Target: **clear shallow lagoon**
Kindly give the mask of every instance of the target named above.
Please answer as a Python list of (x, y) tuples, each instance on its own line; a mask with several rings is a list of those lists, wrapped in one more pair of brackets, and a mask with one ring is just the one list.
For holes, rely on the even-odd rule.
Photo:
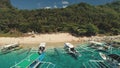
[[(78, 45), (76, 48), (79, 52), (82, 55), (77, 58), (74, 57), (66, 53), (62, 48), (58, 48), (54, 49), (55, 48), (47, 49), (45, 53), (45, 57), (43, 62), (44, 63), (40, 65), (39, 68), (46, 68), (48, 66), (49, 66), (48, 68), (54, 68), (52, 67), (57, 68), (86, 68), (84, 67), (89, 68), (100, 68), (100, 67), (99, 63), (94, 63), (96, 62), (92, 63), (89, 61), (94, 60), (102, 60), (100, 56), (99, 55), (99, 51), (97, 51), (88, 47), (87, 48), (87, 44), (80, 44), (82, 45)], [(21, 50), (14, 51), (6, 54), (0, 55), (0, 68), (8, 68), (14, 65), (19, 62), (23, 59), (27, 58), (27, 56), (28, 56), (32, 53), (34, 52), (30, 52), (29, 49), (19, 49)], [(120, 49), (114, 48), (112, 49), (112, 53), (120, 55)], [(109, 51), (107, 52), (109, 53), (105, 52), (106, 54), (110, 54), (111, 51)], [(105, 63), (103, 64), (107, 64), (105, 65), (110, 66), (109, 64)], [(61, 46), (63, 46), (62, 44)]]
[(5, 54), (0, 54), (0, 68), (8, 68), (15, 64), (16, 63), (20, 62), (21, 60), (27, 57), (28, 53), (28, 51), (27, 50), (21, 49), (22, 50), (15, 51)]

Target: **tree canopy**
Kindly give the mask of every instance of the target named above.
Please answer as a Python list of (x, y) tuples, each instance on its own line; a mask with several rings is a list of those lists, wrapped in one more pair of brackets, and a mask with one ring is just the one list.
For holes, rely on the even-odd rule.
[[(26, 33), (32, 31), (34, 31), (38, 33), (45, 33), (62, 32), (67, 32), (71, 33), (75, 35), (81, 36), (82, 35), (87, 35), (89, 36), (99, 34), (104, 34), (115, 35), (120, 34), (120, 1), (115, 2), (111, 3), (110, 3), (103, 5), (94, 6), (89, 4), (83, 3), (82, 3), (71, 5), (66, 8), (47, 9), (43, 9), (27, 10), (20, 10), (11, 6), (8, 0), (2, 0), (1, 2), (3, 1), (3, 3), (1, 3), (0, 4), (0, 33), (4, 33), (17, 32)], [(6, 4), (3, 4), (4, 2)]]

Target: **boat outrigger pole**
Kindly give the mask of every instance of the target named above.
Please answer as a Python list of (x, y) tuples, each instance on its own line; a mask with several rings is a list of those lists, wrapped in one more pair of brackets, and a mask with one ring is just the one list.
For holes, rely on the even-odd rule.
[[(28, 57), (22, 60), (22, 61), (17, 64), (11, 67), (11, 68), (37, 68), (39, 65), (43, 60), (45, 56), (45, 52), (44, 52), (45, 48), (44, 48), (44, 50), (43, 49), (41, 49), (44, 46), (45, 47), (45, 42), (43, 46), (43, 43), (41, 43), (41, 45), (39, 46), (38, 53), (36, 52), (30, 55)], [(38, 53), (40, 53), (38, 54)]]

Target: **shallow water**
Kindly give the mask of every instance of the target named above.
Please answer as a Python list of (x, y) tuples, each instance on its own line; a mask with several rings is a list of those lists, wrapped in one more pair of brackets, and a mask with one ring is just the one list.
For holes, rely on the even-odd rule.
[(17, 63), (23, 59), (27, 57), (28, 53), (28, 50), (24, 49), (19, 50), (8, 53), (4, 54), (0, 54), (0, 68), (8, 68), (12, 66)]
[[(82, 44), (78, 46), (77, 45), (76, 50), (79, 51), (80, 56), (78, 57), (77, 58), (71, 55), (66, 53), (63, 49), (64, 48), (55, 48), (47, 49), (45, 53), (45, 57), (43, 62), (42, 63), (39, 67), (40, 68), (48, 68), (46, 67), (51, 68), (99, 68), (103, 67), (100, 65), (103, 64), (107, 65), (107, 67), (111, 67), (109, 66), (111, 65), (105, 62), (104, 63), (92, 62), (94, 60), (102, 60), (102, 59), (99, 55), (99, 51), (94, 50), (96, 49), (92, 49), (88, 47), (87, 48), (87, 44)], [(19, 62), (23, 59), (24, 59), (32, 53), (34, 52), (30, 52), (29, 49), (19, 49), (21, 50), (14, 51), (6, 54), (0, 55), (0, 68), (8, 68), (14, 65)], [(120, 55), (120, 49), (114, 48), (111, 50), (113, 51), (109, 50), (107, 51), (109, 52), (105, 52), (103, 53), (110, 54), (112, 51), (112, 53)]]

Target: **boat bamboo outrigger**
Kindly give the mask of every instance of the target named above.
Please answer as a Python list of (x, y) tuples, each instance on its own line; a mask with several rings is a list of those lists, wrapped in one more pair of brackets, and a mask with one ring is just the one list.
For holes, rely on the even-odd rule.
[(70, 54), (77, 56), (79, 56), (79, 54), (77, 50), (75, 50), (74, 46), (70, 43), (65, 43), (64, 46), (65, 51)]
[(45, 55), (45, 53), (41, 53), (41, 55), (34, 61), (27, 67), (30, 68), (37, 68), (40, 64), (43, 59), (44, 59)]
[(15, 65), (10, 68), (37, 68), (43, 60), (45, 56), (45, 51), (44, 53), (45, 49), (45, 43), (41, 43), (39, 46), (38, 52), (39, 53), (35, 52), (27, 57), (28, 58), (23, 59), (22, 61)]
[(40, 43), (38, 51), (39, 56), (40, 55), (38, 59), (37, 59), (29, 65), (29, 68), (37, 68), (43, 59), (44, 59), (45, 55), (44, 50), (45, 52), (45, 47), (46, 43)]
[(115, 68), (119, 68), (120, 66), (120, 56), (116, 54), (114, 54), (106, 55), (100, 52), (101, 53), (99, 53), (103, 60), (106, 60), (104, 61), (109, 62), (115, 65), (117, 67)]

